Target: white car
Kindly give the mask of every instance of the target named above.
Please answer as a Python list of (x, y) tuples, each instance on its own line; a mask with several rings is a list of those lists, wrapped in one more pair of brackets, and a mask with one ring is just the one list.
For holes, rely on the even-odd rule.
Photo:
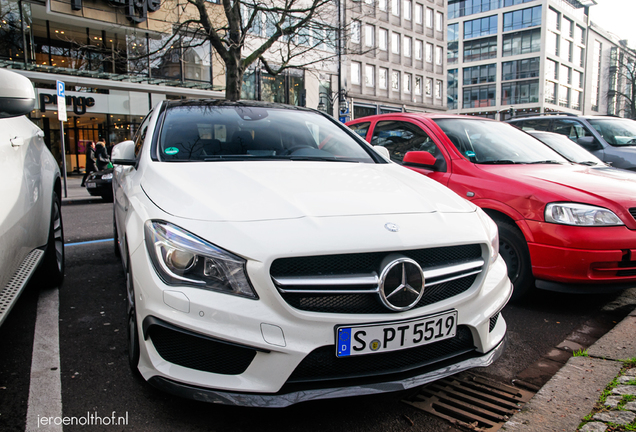
[(335, 119), (309, 109), (253, 102), (207, 101), (163, 101), (146, 117), (133, 141), (122, 142), (113, 149), (116, 249), (121, 255), (127, 276), (130, 362), (132, 369), (157, 388), (197, 400), (237, 405), (279, 407), (303, 401), (409, 389), (469, 368), (489, 365), (503, 352), (506, 326), (500, 315), (512, 292), (505, 265), (498, 253), (498, 228), (481, 210), (438, 183), (392, 163)]
[(60, 285), (64, 275), (64, 243), (61, 211), (61, 188), (60, 171), (54, 158), (44, 143), (42, 131), (25, 116), (34, 108), (35, 94), (31, 81), (15, 72), (0, 68), (0, 145), (0, 196), (2, 200), (0, 207), (0, 325), (4, 321), (30, 279), (39, 271), (43, 282), (50, 285)]

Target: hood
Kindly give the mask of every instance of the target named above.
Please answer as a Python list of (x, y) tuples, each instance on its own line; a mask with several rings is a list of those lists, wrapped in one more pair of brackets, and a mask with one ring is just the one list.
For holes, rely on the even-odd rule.
[(445, 187), (430, 179), (394, 164), (362, 164), (333, 162), (250, 161), (246, 162), (201, 162), (181, 163), (151, 162), (145, 168), (141, 185), (148, 197), (163, 211), (182, 218), (211, 221), (259, 221), (313, 217), (429, 213), (436, 212), (457, 213), (474, 211), (475, 207)]
[(518, 165), (496, 166), (477, 165), (481, 170), (504, 177), (506, 181), (517, 180), (537, 190), (541, 189), (547, 194), (546, 201), (568, 201), (602, 206), (624, 214), (630, 207), (636, 207), (636, 173), (619, 169), (607, 167), (590, 167), (579, 165)]

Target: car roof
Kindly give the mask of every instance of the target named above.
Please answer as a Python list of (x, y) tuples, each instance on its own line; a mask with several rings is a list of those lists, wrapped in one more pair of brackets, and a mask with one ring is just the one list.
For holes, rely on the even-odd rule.
[(477, 116), (456, 114), (436, 113), (417, 113), (402, 112), (398, 113), (390, 113), (373, 115), (354, 119), (348, 122), (372, 121), (384, 118), (390, 116), (398, 116), (398, 117), (414, 119), (428, 118), (432, 120), (443, 119), (469, 119), (476, 120), (497, 121), (495, 120)]
[(166, 101), (166, 107), (193, 106), (208, 106), (231, 107), (244, 107), (267, 108), (271, 108), (300, 111), (315, 112), (321, 113), (319, 111), (309, 108), (285, 104), (259, 101), (247, 100), (232, 101), (221, 99), (187, 99), (183, 100), (174, 100)]
[(588, 115), (579, 115), (557, 114), (551, 114), (549, 115), (524, 116), (516, 118), (512, 118), (505, 121), (508, 122), (516, 122), (528, 120), (546, 119), (547, 120), (554, 118), (558, 118), (561, 119), (566, 118), (577, 119), (575, 118), (584, 119), (623, 119), (625, 118), (614, 116)]

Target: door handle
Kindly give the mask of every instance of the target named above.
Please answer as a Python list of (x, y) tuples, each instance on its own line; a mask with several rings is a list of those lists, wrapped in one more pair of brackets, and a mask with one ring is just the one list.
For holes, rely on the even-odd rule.
[(17, 137), (10, 138), (10, 140), (12, 147), (16, 147), (20, 146), (24, 144), (24, 139), (23, 137), (15, 136)]

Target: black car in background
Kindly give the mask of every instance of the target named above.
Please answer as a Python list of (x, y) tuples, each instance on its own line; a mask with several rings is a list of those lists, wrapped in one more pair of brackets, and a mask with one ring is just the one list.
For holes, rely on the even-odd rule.
[(94, 172), (89, 175), (86, 181), (86, 190), (93, 196), (101, 196), (106, 201), (112, 202), (113, 200), (112, 182), (113, 172), (113, 168), (109, 168), (104, 170)]

